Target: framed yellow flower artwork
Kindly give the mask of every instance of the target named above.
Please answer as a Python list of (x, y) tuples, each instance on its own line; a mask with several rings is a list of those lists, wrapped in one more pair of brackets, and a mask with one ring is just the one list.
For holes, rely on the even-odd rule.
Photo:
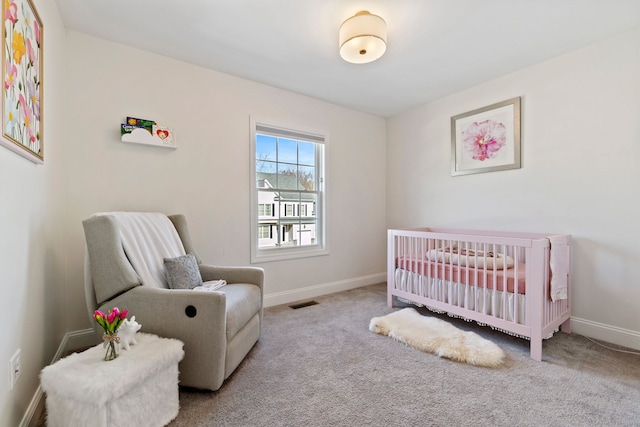
[(2, 105), (3, 117), (0, 144), (35, 163), (42, 164), (44, 160), (43, 115), (43, 29), (42, 22), (31, 0), (3, 0), (2, 16), (3, 20), (3, 46), (2, 67), (4, 79), (2, 87)]

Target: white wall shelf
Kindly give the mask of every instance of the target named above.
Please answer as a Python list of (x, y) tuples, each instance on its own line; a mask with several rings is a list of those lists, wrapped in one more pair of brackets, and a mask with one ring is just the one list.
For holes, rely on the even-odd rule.
[(155, 135), (153, 135), (145, 129), (141, 128), (136, 128), (131, 133), (123, 134), (121, 137), (122, 142), (154, 146), (172, 149), (178, 148), (175, 142), (175, 138), (170, 142), (166, 141)]

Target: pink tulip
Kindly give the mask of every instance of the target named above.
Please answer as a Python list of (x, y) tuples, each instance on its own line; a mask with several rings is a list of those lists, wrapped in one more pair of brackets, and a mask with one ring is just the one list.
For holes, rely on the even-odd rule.
[(35, 38), (38, 45), (39, 47), (40, 45), (40, 35), (41, 37), (40, 27), (38, 24), (38, 23), (34, 18), (33, 23), (34, 21), (34, 28)]
[(113, 310), (108, 314), (107, 318), (107, 322), (112, 324), (116, 317), (116, 314), (114, 310)]
[[(5, 1), (6, 9), (5, 14), (6, 12), (6, 20), (10, 21), (14, 24), (18, 21), (18, 17), (17, 12), (18, 14), (16, 2), (12, 1)], [(37, 34), (37, 38), (39, 39), (39, 31)]]
[(126, 317), (128, 313), (128, 309), (124, 309), (126, 310), (123, 310), (120, 314), (119, 318), (122, 320), (126, 319)]
[(98, 317), (104, 318), (102, 319), (106, 318), (106, 317), (105, 313), (99, 310), (96, 310), (94, 313), (94, 317), (97, 321)]

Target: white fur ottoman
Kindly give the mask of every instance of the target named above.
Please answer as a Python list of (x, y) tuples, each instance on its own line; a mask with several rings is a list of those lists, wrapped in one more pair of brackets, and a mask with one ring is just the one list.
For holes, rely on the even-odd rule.
[(105, 350), (101, 344), (80, 353), (75, 353), (43, 369), (41, 373), (42, 388), (46, 393), (47, 425), (51, 427), (60, 426), (164, 426), (177, 416), (179, 410), (178, 363), (184, 357), (183, 343), (175, 339), (168, 339), (145, 333), (137, 333), (136, 337), (137, 343), (127, 351), (119, 351), (119, 357), (111, 361), (104, 361)]

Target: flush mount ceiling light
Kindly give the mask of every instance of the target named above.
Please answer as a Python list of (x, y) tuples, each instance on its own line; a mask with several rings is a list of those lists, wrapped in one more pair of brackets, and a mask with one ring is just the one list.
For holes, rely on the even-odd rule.
[(379, 16), (371, 14), (367, 11), (360, 11), (343, 23), (340, 28), (339, 37), (340, 55), (347, 62), (359, 64), (371, 62), (380, 58), (386, 52), (386, 46), (387, 30), (385, 21)]

